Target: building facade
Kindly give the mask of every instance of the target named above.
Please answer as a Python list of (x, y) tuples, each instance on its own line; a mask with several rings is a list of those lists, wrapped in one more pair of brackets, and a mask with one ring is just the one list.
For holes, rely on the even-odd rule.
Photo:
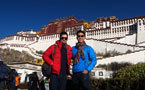
[[(50, 22), (47, 26), (43, 26), (41, 31), (36, 31), (32, 30), (24, 31), (20, 31), (15, 35), (8, 36), (2, 39), (0, 39), (0, 48), (6, 49), (5, 48), (18, 50), (19, 51), (26, 51), (30, 54), (36, 58), (42, 59), (41, 55), (36, 52), (39, 51), (44, 51), (51, 45), (55, 43), (55, 41), (59, 39), (59, 33), (62, 31), (66, 31), (68, 34), (68, 44), (72, 46), (73, 46), (77, 43), (76, 37), (76, 33), (78, 30), (82, 30), (86, 32), (86, 43), (91, 46), (92, 46), (95, 52), (98, 53), (102, 53), (104, 54), (110, 51), (114, 51), (114, 50), (121, 53), (121, 55), (106, 58), (102, 58), (98, 59), (97, 64), (96, 66), (100, 64), (109, 64), (113, 62), (117, 62), (120, 63), (125, 62), (129, 62), (133, 64), (136, 64), (140, 62), (145, 62), (145, 37), (144, 39), (145, 31), (145, 16), (139, 16), (125, 19), (119, 20), (114, 16), (110, 16), (112, 17), (102, 17), (97, 19), (97, 20), (89, 22), (82, 20), (78, 20), (74, 17), (69, 17), (57, 20), (51, 21)], [(94, 68), (92, 72), (92, 77), (103, 78), (110, 78), (112, 74), (112, 72), (101, 69)], [(30, 73), (34, 71), (33, 67), (30, 71), (28, 68), (22, 69), (26, 64), (24, 65), (21, 64), (18, 68), (16, 65), (9, 65), (14, 68), (15, 68), (19, 71), (25, 75), (26, 73), (24, 72), (28, 72)], [(37, 68), (40, 68), (37, 70), (39, 73), (41, 67), (36, 65)], [(132, 53), (126, 53), (129, 49)], [(31, 66), (35, 67), (35, 65), (28, 65)], [(24, 81), (24, 79), (21, 80)]]
[(97, 20), (89, 22), (82, 20), (78, 20), (74, 17), (63, 18), (63, 19), (51, 21), (47, 26), (43, 26), (41, 31), (36, 31), (32, 30), (26, 31), (20, 31), (15, 35), (5, 37), (7, 38), (0, 39), (0, 44), (1, 48), (8, 48), (17, 50), (22, 51), (26, 51), (36, 58), (42, 58), (41, 55), (37, 54), (36, 51), (44, 51), (51, 45), (55, 43), (55, 41), (59, 39), (59, 34), (62, 30), (67, 32), (69, 36), (68, 43), (72, 46), (74, 46), (77, 41), (76, 38), (76, 33), (79, 29), (80, 30), (86, 31), (86, 35), (87, 41), (86, 39), (87, 44), (93, 47), (96, 53), (106, 53), (106, 52), (115, 50), (119, 52), (124, 53), (128, 50), (135, 51), (144, 49), (145, 41), (144, 34), (145, 36), (145, 16), (139, 16), (125, 19), (119, 20), (114, 16), (110, 16), (112, 17), (102, 17), (97, 19)]

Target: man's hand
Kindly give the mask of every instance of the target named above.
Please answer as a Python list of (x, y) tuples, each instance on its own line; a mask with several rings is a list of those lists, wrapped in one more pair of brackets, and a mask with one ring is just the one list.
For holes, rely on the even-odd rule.
[(89, 72), (86, 70), (85, 70), (81, 73), (86, 74)]
[(68, 80), (72, 79), (72, 76), (71, 75), (67, 75), (67, 79), (70, 79)]
[(50, 83), (50, 77), (48, 80), (48, 83)]

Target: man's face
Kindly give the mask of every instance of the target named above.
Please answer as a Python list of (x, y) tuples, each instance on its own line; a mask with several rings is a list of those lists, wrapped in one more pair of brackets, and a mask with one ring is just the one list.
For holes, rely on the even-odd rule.
[(65, 34), (61, 36), (60, 41), (63, 43), (67, 43), (67, 38), (68, 40), (67, 34), (66, 36)]
[(80, 32), (80, 33), (77, 34), (77, 38), (78, 42), (81, 42), (79, 43), (84, 42), (85, 38), (86, 38), (84, 34)]

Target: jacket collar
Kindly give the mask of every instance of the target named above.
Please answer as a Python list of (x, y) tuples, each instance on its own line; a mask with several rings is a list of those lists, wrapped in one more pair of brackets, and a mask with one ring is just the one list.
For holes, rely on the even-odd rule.
[(57, 45), (60, 49), (62, 46), (62, 42), (59, 41), (61, 40), (57, 40), (55, 44), (57, 44)]

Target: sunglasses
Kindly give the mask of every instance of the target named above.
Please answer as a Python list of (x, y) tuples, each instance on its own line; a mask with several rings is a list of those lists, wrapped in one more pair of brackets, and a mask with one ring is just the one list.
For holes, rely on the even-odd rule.
[(84, 35), (77, 35), (77, 37), (84, 37)]
[(65, 37), (61, 37), (61, 40), (65, 40), (63, 39), (67, 40), (69, 38)]

